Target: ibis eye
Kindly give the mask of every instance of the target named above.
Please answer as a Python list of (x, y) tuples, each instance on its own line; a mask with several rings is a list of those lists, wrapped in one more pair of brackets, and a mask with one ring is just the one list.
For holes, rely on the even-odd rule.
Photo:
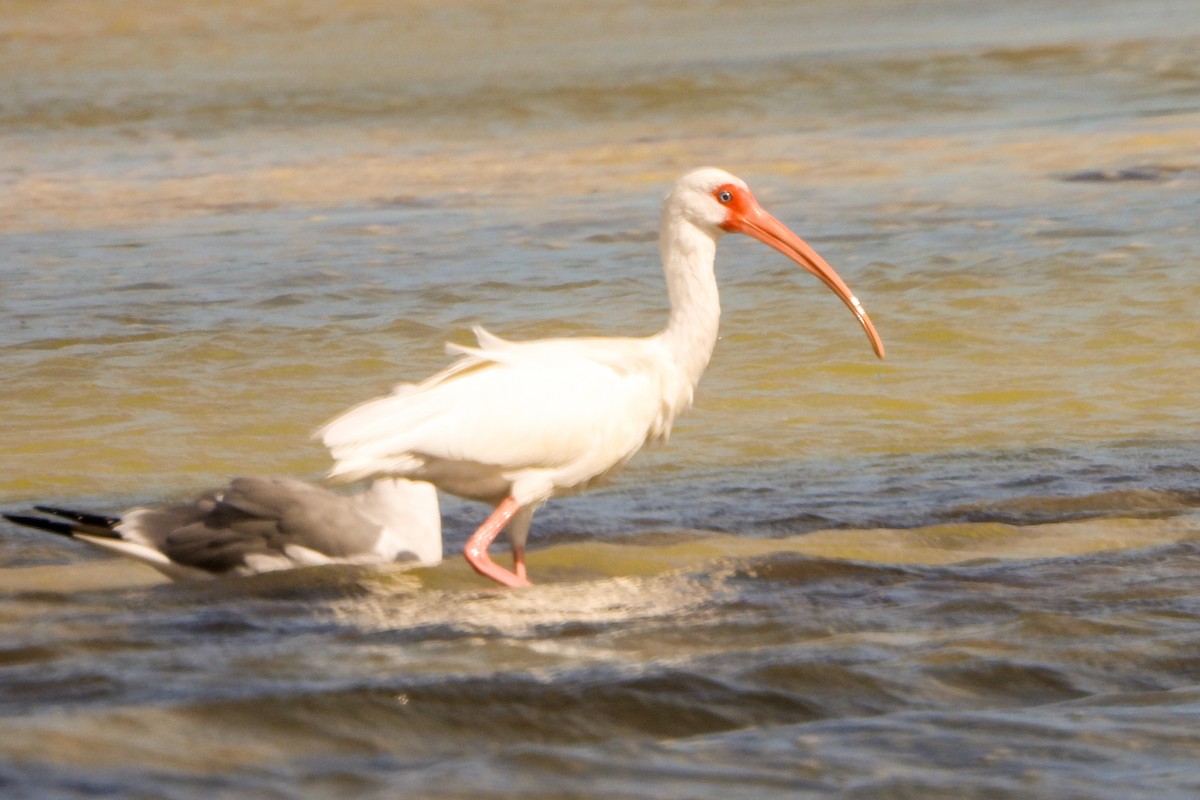
[(732, 199), (732, 193), (728, 190), (722, 190), (717, 194), (717, 198), (720, 203), (724, 204), (728, 204)]

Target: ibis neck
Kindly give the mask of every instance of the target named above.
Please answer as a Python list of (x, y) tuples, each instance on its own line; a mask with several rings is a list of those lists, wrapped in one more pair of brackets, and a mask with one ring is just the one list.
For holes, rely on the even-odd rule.
[(714, 270), (716, 239), (688, 222), (676, 219), (664, 220), (660, 240), (660, 249), (671, 307), (667, 328), (659, 335), (692, 387), (696, 386), (709, 361), (717, 339), (720, 313), (719, 295)]

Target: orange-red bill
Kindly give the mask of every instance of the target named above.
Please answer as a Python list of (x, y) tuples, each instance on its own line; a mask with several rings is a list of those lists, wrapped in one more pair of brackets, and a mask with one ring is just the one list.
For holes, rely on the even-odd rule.
[(875, 354), (882, 359), (885, 355), (883, 343), (861, 303), (831, 266), (810, 246), (764, 209), (747, 193), (742, 193), (736, 205), (731, 204), (729, 215), (722, 227), (729, 231), (741, 233), (752, 237), (789, 257), (817, 277), (841, 299), (857, 318), (867, 335)]

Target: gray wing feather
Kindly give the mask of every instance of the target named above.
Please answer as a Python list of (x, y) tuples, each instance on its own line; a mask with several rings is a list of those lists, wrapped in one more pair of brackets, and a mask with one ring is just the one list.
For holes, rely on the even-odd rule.
[(288, 546), (300, 546), (334, 558), (346, 558), (371, 552), (381, 528), (360, 514), (348, 499), (320, 487), (294, 479), (251, 477), (234, 479), (226, 489), (204, 495), (196, 501), (155, 509), (141, 509), (127, 515), (121, 533), (153, 545), (176, 563), (220, 574), (245, 565), (248, 557), (256, 555), (281, 555)]

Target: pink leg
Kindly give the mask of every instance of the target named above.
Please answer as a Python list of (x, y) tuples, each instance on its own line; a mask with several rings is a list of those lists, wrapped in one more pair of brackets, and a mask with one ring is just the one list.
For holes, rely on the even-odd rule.
[(525, 568), (523, 550), (514, 552), (515, 572), (503, 568), (493, 562), (488, 553), (488, 548), (500, 532), (521, 507), (514, 498), (509, 497), (502, 502), (468, 540), (464, 549), (464, 554), (469, 564), (479, 573), (505, 586), (516, 587), (532, 585), (525, 575)]

